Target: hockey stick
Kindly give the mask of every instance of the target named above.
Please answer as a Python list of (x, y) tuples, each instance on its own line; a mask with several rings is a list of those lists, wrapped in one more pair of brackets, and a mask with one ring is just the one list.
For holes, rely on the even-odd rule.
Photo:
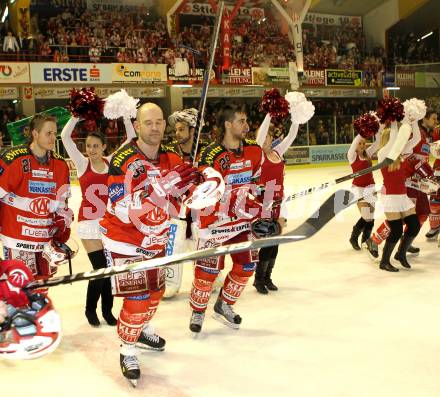
[(46, 280), (38, 280), (31, 283), (26, 288), (31, 289), (45, 287), (50, 287), (79, 281), (105, 278), (114, 275), (154, 268), (212, 257), (235, 253), (250, 250), (255, 250), (265, 247), (295, 242), (307, 239), (311, 237), (319, 231), (332, 219), (340, 212), (357, 202), (353, 195), (350, 191), (341, 189), (332, 194), (311, 217), (292, 231), (288, 233), (278, 236), (240, 243), (232, 244), (185, 253), (162, 257), (139, 262), (105, 268), (77, 274), (58, 277)]
[(358, 177), (364, 175), (392, 164), (394, 160), (387, 158), (379, 163), (375, 165), (357, 172), (353, 173), (347, 175), (328, 182), (323, 183), (320, 185), (311, 187), (290, 195), (284, 198), (283, 201), (285, 203), (326, 189), (330, 187), (338, 184)]
[(203, 126), (203, 120), (205, 111), (206, 103), (210, 80), (210, 75), (213, 67), (215, 56), (216, 49), (224, 7), (224, 2), (220, 1), (215, 21), (213, 35), (210, 47), (210, 57), (207, 69), (205, 71), (201, 96), (199, 107), (199, 110), (193, 143), (190, 156), (191, 163), (194, 164), (196, 160), (200, 137)]

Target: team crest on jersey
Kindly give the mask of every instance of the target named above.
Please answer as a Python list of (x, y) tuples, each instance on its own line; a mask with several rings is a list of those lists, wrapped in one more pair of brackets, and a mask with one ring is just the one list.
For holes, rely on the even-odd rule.
[(154, 209), (150, 211), (145, 215), (147, 220), (153, 224), (160, 224), (167, 220), (167, 215), (165, 211), (158, 207), (154, 207)]
[(50, 199), (46, 197), (37, 197), (30, 202), (29, 207), (30, 211), (34, 214), (38, 216), (46, 216), (50, 213), (49, 209), (50, 203)]

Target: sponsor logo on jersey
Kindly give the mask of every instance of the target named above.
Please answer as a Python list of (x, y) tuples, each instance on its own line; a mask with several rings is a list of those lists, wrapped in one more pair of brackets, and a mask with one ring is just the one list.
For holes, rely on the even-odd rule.
[(14, 248), (20, 249), (24, 249), (37, 251), (41, 251), (44, 249), (44, 245), (46, 244), (37, 244), (25, 243), (17, 242)]
[(23, 223), (33, 226), (48, 226), (54, 223), (52, 219), (40, 219), (24, 217), (20, 215), (17, 216), (17, 221)]
[(24, 226), (22, 226), (22, 235), (25, 236), (33, 237), (38, 238), (48, 238), (50, 237), (49, 232), (47, 229), (42, 229), (32, 228)]
[(230, 170), (236, 170), (244, 168), (247, 168), (251, 167), (251, 161), (249, 160), (247, 160), (243, 162), (234, 163), (229, 166)]
[(146, 236), (142, 241), (141, 246), (144, 247), (145, 247), (158, 244), (158, 245), (162, 245), (167, 243), (168, 239), (167, 235), (162, 235), (164, 236)]
[(425, 154), (429, 155), (430, 153), (430, 145), (426, 143), (422, 145), (421, 150), (422, 153)]
[(128, 170), (133, 174), (133, 178), (138, 178), (146, 171), (142, 160), (140, 159), (135, 159), (135, 160), (127, 166)]
[(53, 172), (51, 171), (46, 170), (42, 169), (33, 169), (32, 172), (32, 177), (36, 178), (49, 179), (53, 179)]
[(130, 148), (129, 148), (122, 151), (113, 157), (112, 161), (112, 165), (118, 167), (123, 163), (123, 161), (131, 155), (135, 153), (134, 149)]
[(227, 176), (227, 184), (233, 185), (237, 184), (238, 185), (251, 183), (252, 172), (250, 171), (240, 173), (236, 174), (231, 174)]
[(120, 183), (114, 183), (109, 186), (109, 197), (112, 202), (118, 201), (118, 200), (124, 196), (124, 184)]
[(160, 170), (158, 169), (149, 169), (147, 172), (147, 177), (150, 178), (156, 178), (160, 176), (161, 174), (160, 175)]
[[(144, 249), (140, 247), (137, 247), (136, 249), (136, 253), (139, 253), (148, 258), (152, 258), (157, 255), (160, 251), (154, 250), (153, 251), (151, 250)], [(141, 260), (143, 259), (141, 258), (136, 261), (137, 262)]]
[(209, 153), (206, 149), (207, 153), (205, 153), (207, 154), (203, 153), (203, 159), (206, 164), (212, 164), (216, 156), (224, 150), (221, 146), (218, 145), (213, 148), (214, 149), (209, 150)]
[(49, 212), (50, 199), (46, 197), (37, 197), (32, 200), (29, 205), (29, 208), (32, 213), (38, 216), (46, 216), (50, 213)]
[(251, 224), (247, 223), (245, 224), (234, 226), (229, 226), (221, 228), (217, 228), (213, 229), (210, 231), (212, 235), (227, 234), (232, 233), (245, 231), (250, 229), (250, 225)]
[(12, 149), (8, 151), (5, 155), (5, 159), (10, 162), (11, 161), (20, 156), (20, 155), (29, 154), (29, 152), (27, 148), (25, 148), (21, 147), (23, 148)]
[(257, 265), (253, 262), (249, 263), (243, 265), (243, 269), (244, 271), (248, 271), (250, 272), (255, 270), (256, 266)]
[(29, 193), (40, 194), (55, 194), (56, 192), (56, 183), (54, 182), (39, 182), (30, 180), (28, 183), (28, 189)]
[(99, 229), (102, 234), (107, 234), (108, 232), (108, 230), (102, 226), (100, 224)]
[(170, 224), (168, 239), (168, 242), (166, 248), (166, 255), (172, 255), (174, 251), (175, 240), (177, 231), (177, 225), (175, 224)]

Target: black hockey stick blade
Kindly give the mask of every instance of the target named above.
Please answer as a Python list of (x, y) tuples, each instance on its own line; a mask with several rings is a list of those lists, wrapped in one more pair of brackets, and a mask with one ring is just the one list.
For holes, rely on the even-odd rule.
[(379, 163), (375, 165), (360, 171), (353, 173), (347, 175), (336, 179), (332, 181), (323, 183), (320, 185), (310, 187), (292, 194), (284, 198), (282, 202), (287, 202), (315, 193), (319, 191), (325, 190), (332, 186), (358, 177), (377, 170), (389, 165), (393, 163), (392, 159), (387, 158)]
[(38, 280), (31, 283), (26, 288), (33, 289), (53, 286), (86, 280), (91, 280), (105, 278), (109, 276), (153, 268), (211, 257), (220, 256), (250, 250), (255, 250), (265, 247), (295, 242), (307, 239), (311, 237), (319, 231), (340, 212), (347, 208), (356, 202), (353, 195), (350, 191), (341, 189), (332, 194), (308, 219), (292, 231), (283, 235), (217, 247), (152, 259), (140, 262), (117, 266), (110, 267), (77, 274), (63, 276), (45, 280)]

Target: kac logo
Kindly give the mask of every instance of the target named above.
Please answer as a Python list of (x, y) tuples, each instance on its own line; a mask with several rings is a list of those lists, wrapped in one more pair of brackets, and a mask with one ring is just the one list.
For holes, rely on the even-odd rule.
[(29, 208), (32, 213), (38, 216), (47, 216), (49, 213), (49, 209), (50, 199), (46, 197), (39, 197), (32, 200), (29, 205)]

